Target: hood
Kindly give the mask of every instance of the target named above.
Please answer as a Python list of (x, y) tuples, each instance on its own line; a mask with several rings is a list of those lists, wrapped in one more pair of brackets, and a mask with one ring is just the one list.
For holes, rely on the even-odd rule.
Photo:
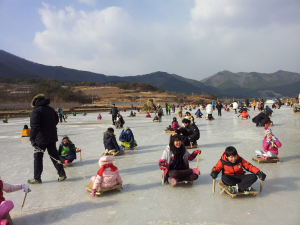
[(107, 164), (111, 164), (113, 161), (111, 157), (109, 156), (103, 156), (99, 159), (99, 163), (100, 169), (103, 165)]
[[(227, 162), (227, 158), (225, 153), (225, 151), (222, 155), (221, 159), (226, 162)], [(238, 154), (237, 156), (237, 161), (238, 161), (240, 157), (239, 156)]]
[(108, 131), (107, 131), (103, 133), (103, 135), (107, 135), (110, 136), (106, 138), (108, 138), (114, 136), (114, 134), (113, 134)]
[(35, 105), (36, 101), (35, 103), (36, 99), (45, 99), (46, 98), (44, 94), (40, 94), (36, 95), (32, 100), (31, 103), (31, 107), (33, 107), (34, 108), (36, 104)]
[(40, 106), (46, 106), (50, 104), (50, 99), (38, 99), (40, 98), (36, 99), (35, 105), (35, 109), (36, 108)]

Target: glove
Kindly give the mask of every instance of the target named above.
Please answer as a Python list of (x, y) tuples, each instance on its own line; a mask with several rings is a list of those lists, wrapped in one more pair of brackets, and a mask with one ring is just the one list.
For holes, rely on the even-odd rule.
[(278, 140), (275, 136), (272, 136), (272, 138), (274, 141), (275, 142), (279, 141)]
[(36, 147), (37, 145), (38, 144), (34, 141), (32, 141), (31, 144), (33, 147)]
[(81, 149), (79, 148), (78, 147), (76, 151), (78, 152), (81, 152)]
[(218, 172), (215, 170), (210, 173), (212, 174), (210, 174), (213, 179), (216, 179), (218, 176)]
[(28, 185), (26, 184), (22, 184), (21, 186), (25, 193), (29, 193), (30, 189)]
[(266, 173), (265, 175), (262, 171), (258, 171), (256, 175), (260, 178), (258, 179), (262, 179), (260, 180), (264, 181), (266, 177)]
[(271, 138), (268, 137), (266, 141), (266, 142), (270, 143), (271, 139)]
[(166, 165), (166, 160), (162, 159), (160, 159), (158, 163), (160, 167), (165, 167)]
[(92, 196), (95, 197), (95, 195), (96, 189), (93, 189), (92, 192)]
[(201, 150), (196, 150), (192, 153), (196, 155), (198, 154), (201, 154)]

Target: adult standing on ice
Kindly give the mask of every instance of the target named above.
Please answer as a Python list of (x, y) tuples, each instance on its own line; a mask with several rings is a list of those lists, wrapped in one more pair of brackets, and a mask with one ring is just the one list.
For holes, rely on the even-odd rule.
[(117, 118), (118, 112), (119, 112), (117, 108), (116, 109), (115, 104), (113, 104), (111, 110), (112, 117), (113, 125), (115, 125), (115, 121)]
[(31, 114), (30, 123), (31, 130), (30, 135), (30, 140), (32, 145), (35, 149), (34, 158), (34, 178), (27, 181), (32, 184), (37, 184), (42, 183), (41, 176), (43, 169), (43, 160), (44, 152), (39, 152), (39, 150), (45, 151), (47, 149), (50, 157), (57, 171), (59, 176), (58, 181), (62, 181), (67, 178), (62, 164), (60, 164), (55, 160), (59, 160), (59, 156), (57, 152), (56, 146), (56, 142), (58, 141), (56, 124), (57, 125), (59, 120), (57, 114), (53, 108), (49, 106), (50, 102), (50, 99), (46, 99), (45, 95), (39, 94), (34, 97), (30, 105), (34, 108)]

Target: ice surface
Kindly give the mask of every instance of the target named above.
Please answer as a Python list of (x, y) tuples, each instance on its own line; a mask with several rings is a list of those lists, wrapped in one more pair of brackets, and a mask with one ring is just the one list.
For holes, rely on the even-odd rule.
[[(174, 115), (168, 116), (163, 116), (163, 123), (153, 123), (152, 119), (144, 118), (145, 114), (137, 114), (136, 118), (127, 117), (130, 112), (122, 113), (126, 123), (133, 131), (138, 144), (138, 150), (128, 150), (124, 155), (113, 158), (115, 165), (119, 168), (121, 176), (124, 182), (124, 190), (107, 192), (100, 197), (93, 197), (86, 190), (84, 186), (89, 183), (91, 176), (96, 174), (99, 168), (98, 161), (104, 150), (103, 143), (103, 133), (111, 124), (111, 115), (102, 112), (103, 120), (96, 121), (97, 113), (88, 113), (85, 117), (78, 113), (76, 117), (70, 115), (67, 123), (58, 124), (59, 141), (64, 135), (68, 135), (75, 144), (82, 149), (83, 162), (79, 162), (79, 156), (72, 166), (65, 169), (68, 179), (62, 183), (57, 182), (58, 175), (46, 152), (44, 159), (44, 171), (42, 175), (43, 185), (30, 185), (32, 192), (28, 194), (23, 211), (21, 207), (24, 193), (20, 191), (12, 193), (5, 193), (5, 198), (14, 201), (15, 208), (10, 212), (15, 225), (36, 224), (202, 224), (207, 225), (228, 224), (275, 224), (300, 224), (300, 172), (300, 161), (299, 122), (300, 114), (294, 114), (291, 108), (285, 106), (278, 110), (274, 110), (273, 119), (275, 126), (271, 128), (283, 145), (279, 150), (280, 164), (259, 164), (251, 161), (255, 149), (262, 149), (262, 142), (264, 135), (263, 127), (257, 128), (251, 120), (242, 120), (232, 111), (228, 112), (222, 111), (223, 116), (218, 118), (216, 110), (213, 114), (216, 120), (196, 119), (196, 123), (200, 130), (201, 136), (198, 143), (202, 151), (199, 168), (202, 175), (191, 185), (180, 185), (176, 187), (161, 184), (161, 172), (157, 164), (164, 148), (168, 143), (170, 134), (165, 134), (164, 130), (171, 122)], [(249, 196), (232, 199), (226, 194), (219, 195), (219, 188), (216, 184), (216, 193), (212, 194), (212, 179), (209, 174), (225, 149), (229, 145), (235, 146), (240, 155), (267, 174), (262, 193), (254, 197)], [(0, 175), (5, 182), (12, 184), (26, 183), (28, 179), (33, 177), (33, 151), (28, 138), (21, 138), (20, 134), (24, 124), (29, 124), (29, 118), (8, 119), (9, 124), (0, 124), (1, 162), (1, 171)], [(257, 111), (250, 110), (250, 117), (256, 115)], [(252, 186), (259, 191), (259, 181)], [(191, 168), (196, 166), (196, 159), (190, 163)], [(121, 130), (116, 130), (115, 135), (119, 136)], [(216, 183), (221, 182), (219, 176)], [(192, 114), (197, 111), (193, 109)]]

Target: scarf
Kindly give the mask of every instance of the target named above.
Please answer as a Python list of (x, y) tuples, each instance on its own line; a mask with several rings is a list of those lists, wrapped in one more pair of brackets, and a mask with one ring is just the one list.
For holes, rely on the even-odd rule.
[(173, 153), (172, 162), (171, 162), (169, 170), (182, 170), (186, 169), (186, 166), (184, 162), (183, 157), (185, 153), (185, 148), (181, 148), (177, 149), (175, 146), (175, 149), (170, 151)]
[(102, 176), (103, 172), (104, 172), (105, 168), (111, 168), (111, 171), (114, 172), (118, 169), (117, 167), (112, 164), (106, 164), (104, 165), (98, 170), (97, 175)]

